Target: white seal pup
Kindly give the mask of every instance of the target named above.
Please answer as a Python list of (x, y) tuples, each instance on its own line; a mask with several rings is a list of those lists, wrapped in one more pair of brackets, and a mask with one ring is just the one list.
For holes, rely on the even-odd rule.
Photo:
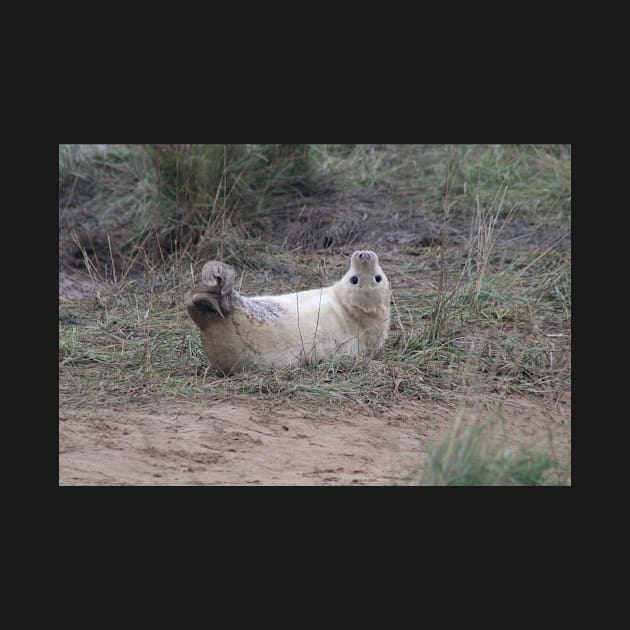
[(211, 364), (225, 375), (252, 367), (272, 368), (316, 362), (337, 354), (371, 354), (382, 348), (388, 334), (390, 319), (390, 290), (389, 281), (380, 266), (377, 255), (371, 251), (357, 251), (352, 256), (349, 270), (340, 280), (331, 286), (282, 295), (249, 297), (242, 296), (234, 289), (235, 271), (230, 265), (215, 261), (207, 262), (202, 269), (202, 282), (192, 288), (186, 300), (187, 311), (201, 331), (202, 345)]

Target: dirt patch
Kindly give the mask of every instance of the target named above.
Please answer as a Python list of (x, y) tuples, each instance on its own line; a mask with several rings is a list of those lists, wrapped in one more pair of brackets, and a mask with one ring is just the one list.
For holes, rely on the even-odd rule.
[[(336, 411), (320, 411), (287, 405), (278, 408), (266, 402), (249, 403), (221, 402), (204, 406), (196, 403), (160, 407), (148, 405), (132, 407), (60, 410), (59, 435), (59, 485), (385, 485), (414, 483), (417, 479), (428, 452), (452, 425), (458, 410), (440, 404), (418, 401), (406, 401), (382, 410), (365, 409), (352, 414)], [(552, 437), (557, 454), (570, 457), (570, 410), (567, 403), (552, 412), (525, 399), (513, 399), (503, 405), (504, 429), (514, 443), (523, 444)]]

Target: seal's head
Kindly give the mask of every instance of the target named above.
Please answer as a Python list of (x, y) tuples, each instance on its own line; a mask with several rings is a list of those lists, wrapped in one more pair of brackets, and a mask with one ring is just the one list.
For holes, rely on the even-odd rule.
[(370, 312), (388, 307), (389, 303), (389, 282), (379, 264), (378, 256), (373, 251), (357, 251), (352, 255), (350, 269), (336, 285), (338, 295), (343, 295), (343, 301), (347, 306), (361, 309), (366, 312)]

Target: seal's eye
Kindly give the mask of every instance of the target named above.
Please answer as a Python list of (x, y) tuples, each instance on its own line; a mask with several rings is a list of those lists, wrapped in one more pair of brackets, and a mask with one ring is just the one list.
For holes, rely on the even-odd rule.
[(350, 279), (350, 281), (351, 283), (356, 285), (357, 284), (359, 280), (357, 276), (352, 276)]
[(376, 275), (375, 278), (376, 282), (379, 283), (380, 283), (382, 279), (381, 275)]

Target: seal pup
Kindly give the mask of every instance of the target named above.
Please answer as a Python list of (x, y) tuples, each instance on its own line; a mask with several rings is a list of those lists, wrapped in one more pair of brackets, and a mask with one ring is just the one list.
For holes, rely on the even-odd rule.
[(390, 319), (390, 284), (373, 251), (356, 251), (351, 257), (350, 268), (340, 280), (331, 286), (282, 295), (249, 297), (242, 296), (234, 289), (235, 273), (233, 268), (225, 263), (210, 261), (204, 265), (201, 276), (202, 282), (193, 286), (186, 300), (187, 311), (201, 331), (202, 344), (211, 365), (224, 374), (228, 374), (254, 367), (273, 368), (291, 365), (313, 363), (337, 354), (371, 354), (382, 348), (388, 334)]

